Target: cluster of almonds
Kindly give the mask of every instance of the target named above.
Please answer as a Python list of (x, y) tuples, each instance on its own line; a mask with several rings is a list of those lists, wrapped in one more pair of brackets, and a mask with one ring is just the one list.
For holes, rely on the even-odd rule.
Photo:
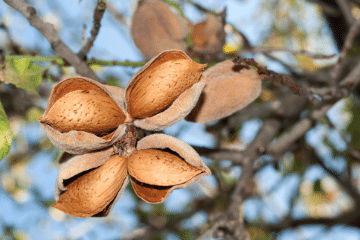
[[(226, 35), (224, 28), (225, 24), (226, 10), (218, 14), (206, 12), (206, 20), (194, 25), (187, 19), (174, 13), (167, 4), (159, 0), (140, 0), (134, 13), (132, 19), (131, 34), (136, 45), (147, 59), (149, 59), (168, 49), (177, 49), (187, 52), (191, 57), (200, 59), (207, 62), (215, 61), (219, 59), (224, 59), (223, 54), (223, 47)], [(189, 40), (191, 40), (192, 45), (190, 49), (188, 46)]]
[(232, 71), (234, 64), (231, 60), (220, 63), (201, 73), (206, 66), (192, 61), (183, 51), (171, 50), (162, 53), (152, 59), (133, 76), (126, 89), (105, 85), (92, 80), (80, 77), (67, 79), (56, 85), (52, 92), (46, 109), (40, 121), (50, 139), (55, 146), (66, 152), (59, 162), (59, 171), (56, 183), (55, 195), (56, 203), (52, 206), (74, 217), (106, 216), (120, 196), (130, 180), (136, 194), (145, 201), (152, 203), (161, 203), (174, 189), (186, 186), (211, 173), (194, 149), (187, 144), (173, 137), (161, 133), (145, 134), (154, 131), (160, 131), (186, 117), (187, 120), (198, 122), (209, 122), (229, 115), (253, 101), (261, 92), (261, 76), (253, 69), (243, 69), (239, 72)]

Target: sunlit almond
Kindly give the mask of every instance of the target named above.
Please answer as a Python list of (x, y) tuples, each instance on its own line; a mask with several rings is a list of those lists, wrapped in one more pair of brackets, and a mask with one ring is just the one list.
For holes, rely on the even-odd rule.
[(128, 162), (128, 170), (130, 175), (138, 181), (146, 184), (158, 186), (171, 186), (184, 183), (188, 181), (203, 171), (185, 162), (185, 161), (175, 154), (155, 149), (147, 149), (133, 152), (129, 157)]
[(192, 85), (200, 80), (202, 70), (204, 69), (206, 65), (200, 64), (188, 59), (178, 59), (176, 60), (169, 60), (151, 69), (146, 70), (139, 76), (142, 78), (134, 80), (128, 88), (127, 91), (128, 112), (132, 118), (144, 118), (152, 116), (168, 108), (180, 94), (191, 87)]
[(124, 122), (125, 118), (125, 114), (123, 112), (111, 98), (105, 93), (93, 90), (77, 90), (66, 94), (57, 100), (52, 106), (44, 117), (40, 118), (40, 121), (49, 125), (61, 132), (68, 132), (72, 130), (84, 131), (98, 135), (111, 132)]

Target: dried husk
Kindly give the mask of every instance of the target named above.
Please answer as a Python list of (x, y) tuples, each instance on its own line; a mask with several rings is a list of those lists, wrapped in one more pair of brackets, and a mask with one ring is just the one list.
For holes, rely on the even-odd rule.
[[(103, 136), (99, 137), (94, 134), (83, 131), (78, 131), (74, 130), (63, 133), (59, 131), (47, 124), (40, 122), (52, 143), (58, 148), (64, 151), (74, 154), (81, 154), (91, 152), (91, 151), (105, 148), (109, 146), (120, 138), (125, 133), (125, 127), (121, 123), (116, 130)], [(44, 118), (57, 100), (69, 93), (78, 90), (95, 91), (102, 95), (106, 94), (118, 105), (123, 112), (124, 110), (124, 90), (119, 87), (117, 92), (113, 87), (107, 86), (90, 79), (81, 77), (69, 78), (58, 83), (53, 90), (50, 96), (47, 108), (40, 120)]]
[[(132, 118), (139, 118), (144, 119), (153, 117), (159, 114), (165, 114), (156, 119), (160, 121), (153, 127), (149, 124), (143, 123), (144, 128), (149, 130), (158, 129), (162, 129), (167, 126), (169, 122), (174, 123), (182, 118), (178, 116), (185, 116), (192, 106), (197, 100), (204, 84), (200, 83), (196, 86), (196, 82), (201, 82), (201, 72), (205, 65), (198, 64), (194, 62), (183, 52), (176, 50), (170, 50), (162, 53), (148, 62), (138, 73), (133, 76), (126, 90), (126, 95), (127, 111)], [(171, 68), (167, 65), (173, 65), (184, 61), (184, 63), (175, 68)], [(176, 100), (182, 96), (190, 99), (181, 99), (175, 104)], [(169, 114), (164, 113), (173, 105), (174, 105)]]
[(187, 144), (173, 137), (163, 134), (154, 134), (146, 137), (140, 140), (137, 145), (137, 150), (140, 151), (146, 149), (151, 149), (149, 150), (158, 149), (169, 149), (179, 156), (183, 160), (188, 164), (202, 171), (196, 175), (189, 179), (183, 183), (171, 186), (161, 186), (143, 183), (132, 177), (131, 180), (134, 189), (138, 196), (145, 201), (152, 203), (159, 203), (164, 201), (174, 189), (178, 188), (182, 188), (187, 186), (193, 183), (199, 179), (211, 173), (207, 167), (202, 161), (199, 155)]
[(198, 122), (209, 122), (226, 117), (243, 108), (255, 100), (260, 95), (261, 89), (262, 78), (254, 69), (242, 69), (239, 73), (233, 70), (234, 63), (230, 60), (219, 63), (203, 72), (203, 77), (205, 82), (205, 86), (198, 102), (194, 109), (191, 112), (185, 119), (189, 121)]
[(189, 33), (191, 28), (191, 23), (186, 19), (172, 12), (168, 5), (161, 1), (157, 0), (140, 0), (132, 18), (131, 34), (136, 45), (147, 59), (151, 59), (153, 57), (166, 50), (175, 49), (185, 51), (187, 46), (185, 39)]
[(113, 155), (106, 160), (102, 165), (85, 173), (77, 178), (66, 186), (67, 191), (61, 193), (57, 201), (53, 206), (54, 207), (72, 216), (77, 217), (102, 216), (108, 214), (111, 207), (109, 205), (115, 203), (114, 199), (118, 197), (120, 190), (124, 187), (127, 178), (126, 163), (126, 156)]

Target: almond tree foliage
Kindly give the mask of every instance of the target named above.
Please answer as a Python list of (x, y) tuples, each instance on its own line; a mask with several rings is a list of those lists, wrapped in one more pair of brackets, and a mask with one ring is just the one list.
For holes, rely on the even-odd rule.
[[(360, 193), (358, 188), (360, 179), (360, 133), (359, 129), (360, 113), (360, 65), (359, 61), (360, 37), (360, 0), (234, 0), (225, 2), (230, 6), (256, 6), (254, 12), (223, 10), (216, 1), (165, 0), (158, 3), (164, 10), (152, 8), (154, 21), (139, 21), (149, 40), (135, 34), (131, 28), (132, 14), (137, 12), (135, 1), (97, 1), (89, 0), (69, 2), (69, 9), (75, 2), (81, 10), (77, 16), (56, 1), (41, 1), (6, 0), (0, 4), (1, 23), (0, 76), (0, 159), (4, 158), (0, 164), (0, 222), (2, 239), (25, 239), (46, 236), (50, 239), (202, 239), (210, 238), (237, 239), (289, 239), (340, 236), (360, 235)], [(162, 40), (171, 47), (186, 51), (194, 60), (212, 65), (232, 58), (241, 67), (252, 68), (265, 76), (260, 97), (241, 111), (210, 124), (192, 124), (184, 121), (177, 123), (176, 127), (167, 130), (166, 134), (196, 140), (189, 143), (201, 156), (212, 172), (210, 176), (185, 189), (174, 191), (174, 197), (160, 204), (148, 204), (137, 198), (132, 188), (128, 187), (110, 215), (105, 218), (73, 218), (50, 207), (54, 202), (53, 191), (57, 171), (56, 166), (62, 153), (52, 145), (37, 121), (46, 108), (46, 103), (54, 84), (66, 78), (78, 75), (114, 86), (125, 86), (128, 80), (159, 46), (152, 45), (157, 31), (168, 34)], [(107, 53), (96, 41), (108, 27), (118, 30), (117, 34), (138, 47), (145, 57), (139, 61), (132, 61), (125, 48), (121, 56)], [(166, 13), (182, 20), (169, 30), (169, 22), (156, 18)], [(194, 144), (205, 136), (213, 140), (212, 144)], [(114, 40), (113, 50), (118, 48), (115, 37), (105, 36)], [(192, 20), (195, 13), (202, 19), (196, 22)], [(24, 31), (25, 40), (19, 37), (19, 29)], [(147, 0), (140, 0), (138, 5), (145, 4)], [(154, 28), (154, 22), (163, 30)]]

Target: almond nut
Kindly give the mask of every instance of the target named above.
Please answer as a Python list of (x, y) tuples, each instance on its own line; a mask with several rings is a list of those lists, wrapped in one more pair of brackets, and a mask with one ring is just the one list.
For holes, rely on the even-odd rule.
[(227, 60), (209, 68), (203, 74), (203, 79), (206, 84), (200, 97), (198, 102), (191, 112), (186, 118), (186, 120), (196, 122), (211, 122), (228, 116), (243, 108), (255, 100), (259, 96), (261, 91), (262, 77), (254, 69), (242, 69), (239, 73), (233, 70), (234, 63), (230, 60)]
[(190, 32), (191, 24), (188, 20), (174, 13), (167, 4), (159, 0), (143, 0), (138, 2), (138, 5), (135, 11), (132, 19), (131, 34), (136, 45), (147, 59), (149, 59), (168, 49), (176, 49), (185, 51), (187, 47), (185, 39)]
[(57, 202), (52, 206), (74, 217), (85, 217), (92, 216), (100, 212), (110, 204), (117, 195), (124, 182), (127, 175), (126, 166), (126, 156), (113, 155), (103, 165), (85, 174), (66, 186), (67, 190), (61, 194)]
[(140, 75), (141, 79), (137, 79), (128, 87), (127, 92), (128, 112), (132, 118), (140, 118), (140, 119), (153, 116), (169, 107), (179, 95), (192, 86), (192, 85), (200, 80), (202, 70), (204, 69), (206, 65), (197, 63), (191, 60), (185, 59), (178, 59), (176, 60), (169, 60), (155, 67), (144, 74)]
[(162, 186), (172, 186), (184, 183), (188, 181), (197, 175), (204, 171), (193, 166), (192, 166), (176, 155), (171, 153), (155, 149), (146, 149), (144, 150), (136, 151), (131, 154), (128, 159), (128, 171), (131, 177), (135, 178), (137, 181), (151, 185)]
[(105, 93), (93, 90), (77, 90), (66, 94), (56, 101), (44, 117), (40, 118), (40, 121), (47, 124), (61, 132), (67, 132), (74, 130), (83, 131), (100, 135), (114, 131), (119, 125), (123, 123), (125, 119), (125, 115), (116, 103)]

